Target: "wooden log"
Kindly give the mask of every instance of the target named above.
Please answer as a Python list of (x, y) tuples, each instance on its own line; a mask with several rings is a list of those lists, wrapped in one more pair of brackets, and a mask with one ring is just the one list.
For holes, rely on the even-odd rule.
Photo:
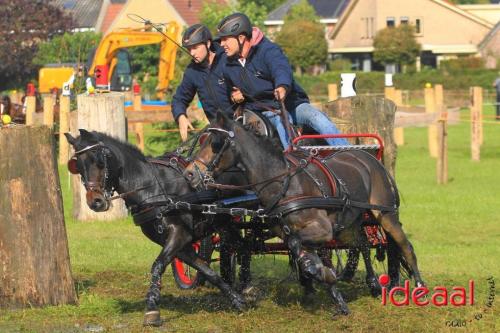
[[(429, 152), (431, 157), (437, 158), (438, 154), (437, 143), (437, 129), (435, 124), (428, 125), (428, 138)], [(426, 113), (435, 113), (436, 111), (434, 91), (433, 88), (427, 87), (424, 89), (424, 93)]]
[(437, 184), (447, 184), (448, 180), (448, 165), (447, 142), (447, 124), (446, 119), (442, 119), (437, 122), (438, 138), (438, 156), (436, 164), (437, 173), (436, 171), (437, 179)]
[[(144, 126), (142, 122), (138, 122), (138, 123), (132, 125), (135, 133), (137, 142), (136, 144), (139, 148), (140, 150), (144, 152), (145, 147), (144, 138)], [(137, 111), (141, 112), (142, 106), (141, 94), (135, 94), (133, 98), (133, 106), (135, 111)]]
[(53, 95), (48, 95), (50, 96), (44, 96), (43, 99), (43, 124), (47, 126), (52, 127), (54, 123), (54, 105), (55, 101)]
[(141, 123), (171, 122), (175, 121), (170, 110), (150, 110), (144, 109), (140, 111), (130, 110), (132, 111), (126, 111), (127, 120), (129, 124), (142, 122)]
[(362, 96), (356, 96), (338, 99), (325, 105), (324, 110), (333, 120), (343, 133), (376, 133), (380, 135), (383, 140), (385, 149), (384, 150), (383, 162), (385, 166), (394, 177), (395, 173), (395, 168), (397, 151), (397, 147), (394, 141), (394, 123), (396, 108), (394, 102), (388, 99), (379, 97)]
[(481, 143), (480, 130), (481, 117), (482, 101), (482, 87), (474, 87), (471, 89), (472, 95), (472, 104), (470, 108), (471, 122), (471, 157), (473, 161), (480, 161), (480, 147)]
[(69, 157), (69, 145), (63, 133), (69, 132), (70, 128), (69, 123), (70, 101), (70, 96), (61, 96), (60, 99), (59, 124), (59, 164), (64, 164), (68, 161)]
[(34, 124), (34, 115), (36, 111), (36, 97), (34, 96), (26, 96), (26, 125), (28, 125), (29, 126)]
[(337, 99), (338, 97), (338, 91), (337, 84), (328, 84), (328, 101), (333, 101)]
[[(75, 137), (79, 135), (78, 129), (82, 128), (91, 131), (97, 131), (102, 132), (119, 139), (126, 141), (126, 126), (124, 110), (124, 97), (123, 93), (111, 92), (106, 94), (90, 95), (82, 94), (77, 97), (78, 110), (76, 114), (76, 119), (72, 125), (71, 132)], [(80, 179), (80, 175), (72, 175), (71, 180), (73, 195), (73, 215), (76, 219), (81, 221), (94, 220), (112, 220), (127, 217), (127, 211), (122, 200), (117, 200), (113, 201), (113, 206), (106, 212), (97, 213), (89, 209), (86, 202), (85, 191)]]
[(74, 304), (78, 302), (71, 273), (63, 210), (63, 206), (55, 153), (54, 132), (45, 126), (20, 126), (11, 128), (0, 129), (0, 173), (1, 177), (0, 188), (0, 258), (0, 307), (29, 307), (51, 305)]

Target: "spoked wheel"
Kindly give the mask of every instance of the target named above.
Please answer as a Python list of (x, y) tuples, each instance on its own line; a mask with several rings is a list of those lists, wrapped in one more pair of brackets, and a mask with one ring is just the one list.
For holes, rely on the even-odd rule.
[[(204, 284), (205, 280), (204, 276), (196, 270), (192, 268), (179, 259), (175, 257), (172, 263), (172, 267), (174, 279), (177, 286), (181, 289), (194, 289), (199, 286)], [(202, 259), (209, 263), (210, 263), (214, 247), (212, 243), (212, 236), (207, 236), (207, 237), (193, 244), (194, 249)]]

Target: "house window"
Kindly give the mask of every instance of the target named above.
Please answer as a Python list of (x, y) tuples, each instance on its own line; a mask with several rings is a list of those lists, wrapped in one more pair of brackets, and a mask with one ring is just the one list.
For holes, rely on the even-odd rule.
[(418, 35), (423, 35), (423, 22), (422, 18), (416, 18), (415, 21), (415, 33)]
[(400, 18), (400, 21), (401, 25), (405, 25), (409, 23), (409, 18), (406, 16), (404, 16)]
[(372, 17), (363, 17), (365, 18), (361, 18), (362, 24), (362, 25), (364, 28), (364, 32), (361, 37), (361, 39), (372, 39), (374, 36), (374, 18)]
[(394, 27), (395, 25), (395, 18), (393, 17), (387, 17), (386, 22), (387, 27)]

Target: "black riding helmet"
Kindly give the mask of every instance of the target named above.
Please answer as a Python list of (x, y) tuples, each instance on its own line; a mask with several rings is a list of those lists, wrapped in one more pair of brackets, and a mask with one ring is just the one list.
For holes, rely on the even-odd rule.
[(202, 43), (206, 44), (208, 40), (212, 40), (212, 36), (208, 28), (201, 24), (196, 24), (187, 28), (183, 35), (182, 40), (182, 47), (189, 47), (198, 44)]
[(246, 35), (248, 39), (252, 37), (252, 25), (249, 18), (245, 14), (239, 13), (234, 13), (224, 18), (218, 25), (217, 28), (217, 32), (216, 39), (229, 36), (236, 37), (241, 34)]

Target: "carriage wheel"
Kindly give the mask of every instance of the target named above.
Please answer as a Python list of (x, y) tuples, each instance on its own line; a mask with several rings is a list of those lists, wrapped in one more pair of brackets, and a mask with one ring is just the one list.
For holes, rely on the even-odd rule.
[[(181, 289), (194, 289), (199, 286), (204, 284), (205, 280), (204, 276), (196, 270), (187, 265), (178, 258), (174, 258), (172, 262), (172, 269), (175, 282), (177, 286)], [(193, 244), (193, 246), (196, 252), (201, 258), (209, 263), (211, 262), (212, 253), (214, 249), (211, 236), (207, 236), (207, 237)]]

